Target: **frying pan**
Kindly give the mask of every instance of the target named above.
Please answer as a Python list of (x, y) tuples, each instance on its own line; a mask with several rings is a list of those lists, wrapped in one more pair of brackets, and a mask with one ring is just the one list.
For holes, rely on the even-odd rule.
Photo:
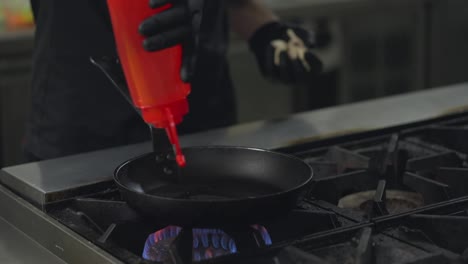
[(124, 200), (134, 209), (144, 215), (152, 218), (160, 223), (183, 226), (212, 226), (235, 224), (251, 224), (260, 223), (271, 218), (285, 215), (290, 210), (295, 207), (298, 200), (310, 185), (312, 178), (312, 169), (300, 159), (287, 155), (265, 150), (239, 147), (196, 147), (183, 150), (187, 160), (187, 166), (181, 169), (179, 176), (170, 176), (162, 174), (153, 153), (147, 154), (124, 163), (115, 172), (114, 179), (118, 186)]
[[(312, 182), (312, 169), (308, 164), (293, 156), (266, 150), (241, 147), (201, 147), (187, 148), (183, 150), (187, 163), (186, 167), (180, 169), (166, 153), (170, 153), (171, 145), (164, 130), (152, 129), (154, 152), (129, 160), (117, 168), (114, 174), (114, 179), (124, 200), (136, 211), (160, 224), (188, 226), (210, 227), (231, 225), (256, 224), (268, 219), (285, 215), (293, 208)], [(116, 59), (92, 59), (93, 63), (100, 68), (131, 104), (122, 70)], [(168, 173), (168, 170), (176, 173)]]

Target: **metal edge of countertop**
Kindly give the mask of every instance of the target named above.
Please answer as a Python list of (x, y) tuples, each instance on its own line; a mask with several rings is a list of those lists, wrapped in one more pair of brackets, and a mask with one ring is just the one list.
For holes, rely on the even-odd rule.
[(182, 138), (182, 144), (189, 146), (196, 145), (240, 145), (260, 148), (275, 149), (287, 147), (314, 140), (323, 139), (345, 134), (369, 131), (395, 126), (402, 125), (468, 111), (468, 83), (462, 83), (448, 86), (424, 90), (376, 99), (347, 104), (306, 112), (269, 120), (246, 123), (226, 128), (190, 135)]
[(101, 186), (112, 179), (113, 171), (117, 166), (133, 156), (134, 157), (149, 152), (151, 148), (149, 143), (143, 143), (139, 144), (126, 146), (87, 153), (39, 162), (30, 163), (2, 169), (0, 172), (0, 183), (6, 186), (17, 193), (41, 210), (45, 204), (59, 200), (64, 200), (73, 196), (88, 193), (97, 187)]
[[(27, 263), (31, 256), (26, 256), (31, 253), (26, 248), (27, 244), (18, 244), (17, 241), (25, 241), (29, 244), (34, 243), (40, 244), (35, 247), (35, 254), (42, 257), (44, 259), (37, 259), (34, 263), (44, 263), (45, 260), (51, 261), (50, 263), (74, 263), (78, 264), (85, 263), (95, 264), (116, 263), (122, 263), (111, 255), (69, 229), (16, 195), (4, 187), (0, 185), (0, 225), (10, 223), (15, 229), (13, 234), (17, 240), (4, 241), (5, 238), (0, 234), (1, 243), (9, 243), (10, 250), (7, 252), (2, 252), (2, 247), (0, 247), (0, 254), (3, 254), (10, 259), (15, 259), (15, 263)], [(13, 256), (14, 252), (22, 252), (26, 255), (20, 254)], [(54, 258), (55, 255), (59, 259)]]
[[(274, 120), (255, 122), (181, 137), (183, 146), (218, 145), (242, 146), (269, 149), (275, 149), (287, 147), (300, 143), (347, 134), (379, 129), (421, 121), (468, 110), (468, 82), (448, 87), (428, 90), (340, 106), (302, 113)], [(66, 198), (63, 193), (67, 190), (79, 191), (80, 189), (111, 180), (114, 170), (118, 165), (126, 160), (152, 150), (149, 143), (140, 144), (82, 154), (74, 156), (4, 168), (0, 175), (0, 182), (35, 204), (41, 206), (48, 202)]]
[[(0, 218), (0, 263), (12, 263), (16, 264), (27, 263), (61, 264), (65, 263), (65, 262), (46, 249), (41, 245), (16, 228), (1, 217)], [(26, 250), (28, 254), (24, 254)]]

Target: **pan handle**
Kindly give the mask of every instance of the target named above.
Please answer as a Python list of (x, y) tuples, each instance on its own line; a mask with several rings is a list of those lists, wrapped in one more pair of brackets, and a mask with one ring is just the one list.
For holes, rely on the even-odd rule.
[(151, 132), (152, 134), (153, 150), (158, 168), (161, 168), (161, 175), (166, 176), (166, 180), (174, 181), (178, 181), (181, 173), (181, 169), (176, 160), (176, 157), (174, 147), (170, 141), (165, 130), (161, 129), (154, 128), (153, 126), (150, 126)]
[[(176, 161), (174, 148), (169, 139), (165, 130), (163, 129), (156, 128), (150, 125), (149, 128), (150, 128), (153, 146), (153, 151), (155, 155), (155, 159), (157, 164), (160, 169), (160, 175), (171, 181), (177, 180), (180, 173), (180, 168)], [(91, 57), (90, 62), (100, 69), (137, 113), (142, 117), (141, 111), (133, 104), (126, 81), (124, 73), (117, 57), (105, 57), (97, 58)]]

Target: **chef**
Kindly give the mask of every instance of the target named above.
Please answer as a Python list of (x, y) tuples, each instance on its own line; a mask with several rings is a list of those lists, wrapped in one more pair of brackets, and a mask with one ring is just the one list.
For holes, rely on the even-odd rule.
[[(89, 57), (116, 56), (116, 47), (105, 0), (82, 0), (74, 1), (52, 0), (31, 0), (36, 25), (35, 48), (33, 60), (32, 109), (26, 135), (24, 150), (28, 161), (35, 161), (146, 141), (150, 137), (147, 126), (101, 72), (90, 61)], [(314, 46), (313, 34), (304, 29), (282, 23), (261, 0), (205, 0), (217, 1), (216, 10), (209, 11), (210, 27), (202, 29), (207, 33), (200, 41), (196, 55), (195, 67), (185, 67), (181, 74), (182, 79), (192, 82), (192, 93), (189, 97), (190, 111), (178, 129), (182, 133), (190, 133), (234, 124), (236, 120), (234, 96), (226, 59), (229, 27), (247, 41), (258, 62), (261, 71), (266, 78), (291, 84), (309, 81), (321, 71), (322, 65), (310, 49)], [(143, 21), (138, 29), (145, 38), (143, 45), (148, 52), (154, 52), (179, 44), (185, 44), (192, 40), (192, 14), (186, 0), (149, 0), (150, 7), (155, 8), (171, 3), (173, 7)]]

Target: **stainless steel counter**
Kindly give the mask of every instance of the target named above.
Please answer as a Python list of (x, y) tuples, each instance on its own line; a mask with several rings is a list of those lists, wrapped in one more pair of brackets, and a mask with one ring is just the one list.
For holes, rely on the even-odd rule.
[(45, 264), (58, 264), (65, 263), (59, 258), (48, 251), (39, 244), (32, 240), (23, 233), (14, 227), (0, 217), (0, 263), (17, 264), (42, 263)]
[[(381, 128), (424, 120), (461, 111), (468, 111), (468, 83), (453, 86), (348, 105), (299, 114), (281, 119), (247, 124), (183, 137), (182, 141), (185, 146), (202, 145), (240, 145), (267, 148), (275, 148), (287, 146), (301, 141)], [(72, 187), (79, 192), (97, 183), (110, 180), (114, 169), (120, 162), (150, 150), (148, 143), (120, 148), (112, 149), (47, 161), (22, 165), (3, 169), (0, 178), (0, 182), (12, 189), (26, 199), (38, 205), (64, 198), (63, 191)], [(7, 222), (25, 233), (55, 254), (60, 256), (70, 263), (80, 263), (80, 251), (93, 249), (93, 263), (115, 263), (113, 259), (60, 224), (43, 213), (37, 208), (0, 185), (0, 215), (5, 221), (0, 221), (0, 230), (11, 230)], [(18, 263), (27, 262), (25, 254), (21, 254), (22, 250), (29, 251), (32, 243), (23, 243), (21, 238), (27, 238), (19, 232), (9, 232), (8, 236), (0, 232), (0, 256), (8, 256), (12, 260), (17, 253)], [(2, 247), (8, 242), (8, 248)]]
[[(130, 157), (139, 155), (150, 151), (150, 144), (140, 144), (114, 149), (101, 151), (46, 161), (37, 163), (33, 163), (7, 168), (0, 173), (0, 182), (23, 195), (22, 197), (40, 208), (44, 205), (58, 200), (62, 200), (66, 199), (70, 196), (75, 196), (81, 193), (89, 192), (91, 187), (102, 184), (103, 180), (110, 180), (112, 177), (113, 169)], [(63, 191), (73, 189), (73, 192), (65, 192)]]
[(460, 111), (468, 111), (468, 83), (416, 92), (374, 100), (367, 101), (302, 113), (280, 119), (250, 123), (190, 136), (183, 138), (183, 145), (237, 145), (252, 146), (262, 148), (278, 148), (292, 145), (299, 142), (313, 139), (334, 136), (341, 134), (377, 129), (428, 119)]

